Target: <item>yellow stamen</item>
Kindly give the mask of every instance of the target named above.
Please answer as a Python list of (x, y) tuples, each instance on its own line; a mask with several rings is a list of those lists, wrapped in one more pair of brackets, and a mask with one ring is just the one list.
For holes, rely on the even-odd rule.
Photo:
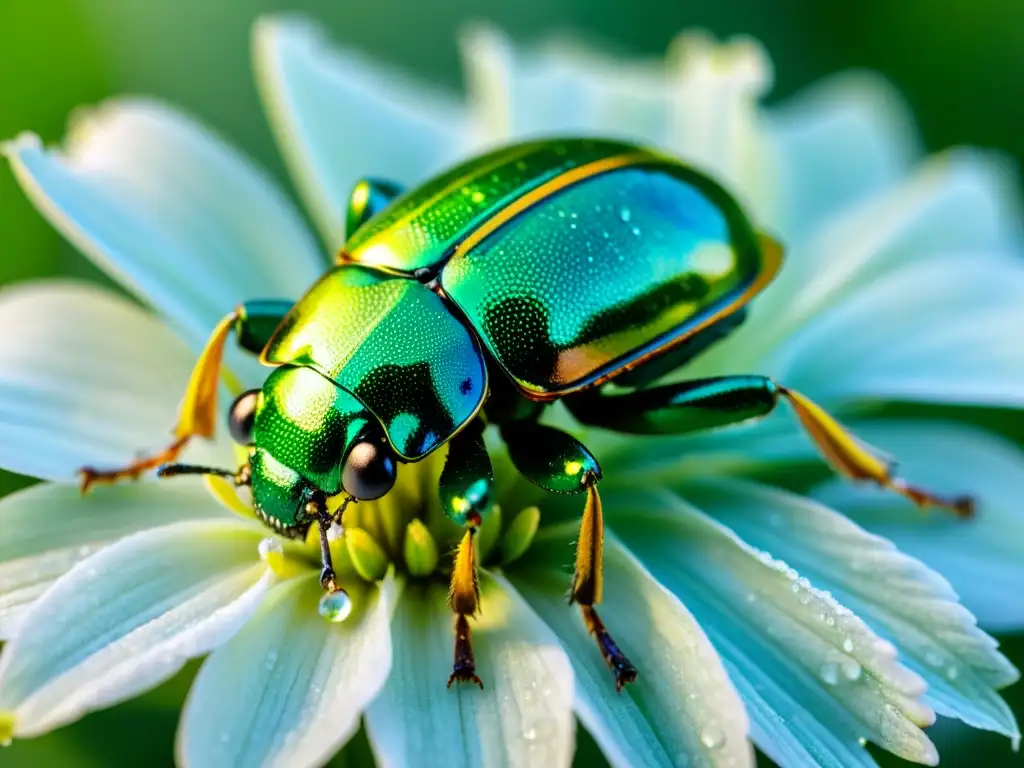
[(0, 712), (0, 746), (9, 746), (13, 740), (15, 725), (15, 717), (13, 712)]

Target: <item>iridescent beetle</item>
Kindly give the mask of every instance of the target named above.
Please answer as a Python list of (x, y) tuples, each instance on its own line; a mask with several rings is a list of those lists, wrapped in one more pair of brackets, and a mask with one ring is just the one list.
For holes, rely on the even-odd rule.
[[(478, 681), (467, 619), (478, 610), (472, 536), (491, 507), (492, 470), (482, 437), (484, 422), (498, 427), (518, 471), (545, 490), (585, 495), (571, 594), (620, 688), (638, 674), (607, 631), (594, 607), (601, 600), (603, 521), (597, 486), (602, 470), (587, 448), (568, 434), (537, 423), (546, 403), (561, 399), (580, 422), (626, 433), (661, 434), (703, 430), (766, 415), (784, 398), (834, 469), (855, 480), (871, 480), (914, 500), (972, 514), (970, 498), (940, 498), (892, 475), (891, 467), (807, 398), (762, 376), (733, 376), (656, 385), (655, 380), (682, 365), (741, 323), (747, 303), (768, 285), (781, 265), (781, 248), (753, 228), (733, 198), (712, 179), (658, 152), (619, 142), (568, 138), (520, 144), (477, 157), (403, 195), (395, 184), (364, 179), (354, 190), (348, 212), (348, 239), (332, 267), (298, 303), (252, 300), (219, 322), (192, 373), (172, 445), (159, 454), (116, 471), (84, 470), (85, 484), (131, 476), (174, 460), (191, 437), (213, 435), (221, 357), (228, 334), (272, 369), (262, 388), (241, 394), (229, 412), (231, 434), (248, 449), (248, 462), (236, 472), (177, 465), (164, 466), (160, 474), (213, 473), (250, 486), (255, 509), (264, 521), (284, 535), (303, 536), (314, 523), (320, 527), (324, 589), (338, 591), (327, 541), (330, 497), (345, 494), (353, 500), (377, 499), (392, 489), (399, 464), (419, 461), (435, 450), (449, 446), (438, 489), (445, 514), (466, 529), (452, 575), (451, 605), (456, 617), (453, 681)], [(615, 393), (601, 386), (614, 380)]]

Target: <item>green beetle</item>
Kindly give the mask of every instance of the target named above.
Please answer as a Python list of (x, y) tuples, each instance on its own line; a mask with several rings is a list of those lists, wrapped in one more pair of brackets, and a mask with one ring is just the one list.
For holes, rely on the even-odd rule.
[(680, 433), (716, 427), (764, 415), (786, 398), (828, 461), (848, 478), (872, 480), (924, 504), (939, 504), (970, 515), (970, 498), (943, 499), (893, 477), (890, 467), (808, 399), (762, 376), (737, 376), (655, 385), (655, 380), (680, 366), (740, 324), (748, 302), (772, 280), (781, 262), (781, 249), (769, 237), (757, 234), (735, 200), (711, 178), (659, 152), (612, 140), (570, 139), (519, 143), (470, 160), (405, 194), (394, 184), (364, 179), (353, 191), (347, 219), (349, 235), (336, 263), (298, 303), (261, 300), (244, 304), (219, 323), (193, 371), (173, 444), (159, 454), (114, 471), (85, 470), (85, 483), (117, 480), (173, 461), (190, 438), (214, 434), (221, 357), (228, 334), (273, 369), (261, 389), (241, 394), (230, 409), (229, 426), (236, 441), (249, 448), (248, 462), (235, 473), (170, 463), (161, 475), (203, 472), (226, 475), (251, 488), (254, 507), (265, 522), (285, 535), (303, 536), (312, 524), (320, 526), (324, 589), (337, 590), (327, 539), (330, 498), (378, 499), (393, 487), (399, 464), (418, 461), (443, 446), (449, 446), (438, 493), (447, 516), (467, 528), (452, 575), (451, 606), (457, 615), (454, 671), (448, 681), (477, 681), (467, 619), (477, 611), (473, 535), (491, 506), (492, 471), (482, 437), (484, 421), (498, 427), (519, 472), (549, 492), (586, 494), (571, 593), (621, 688), (638, 673), (613, 640), (593, 607), (601, 600), (603, 521), (597, 487), (602, 472), (595, 457), (575, 438), (538, 422), (545, 404), (560, 399), (581, 422), (627, 433)]

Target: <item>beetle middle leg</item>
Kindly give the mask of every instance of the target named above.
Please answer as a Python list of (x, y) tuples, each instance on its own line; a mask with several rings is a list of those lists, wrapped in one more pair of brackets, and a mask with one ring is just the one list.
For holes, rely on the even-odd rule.
[(173, 431), (174, 439), (165, 448), (119, 468), (103, 470), (88, 466), (80, 470), (83, 492), (98, 483), (110, 484), (127, 479), (136, 479), (146, 472), (175, 461), (193, 437), (213, 438), (218, 417), (217, 396), (220, 384), (223, 353), (228, 336), (234, 333), (241, 348), (253, 354), (260, 353), (278, 324), (291, 306), (291, 302), (274, 300), (247, 302), (222, 319), (214, 329), (194, 366), (179, 410), (178, 421)]
[(764, 416), (774, 410), (781, 399), (788, 402), (806, 432), (826, 460), (836, 472), (855, 481), (869, 481), (904, 496), (919, 506), (935, 506), (948, 509), (961, 517), (971, 517), (975, 508), (971, 496), (945, 496), (911, 484), (894, 473), (894, 466), (877, 451), (858, 440), (833, 417), (802, 394), (778, 384), (768, 377), (748, 375), (710, 378), (663, 385), (622, 394), (607, 395), (597, 392), (566, 399), (567, 406), (580, 421), (620, 432), (639, 434), (683, 434), (736, 423)]
[(569, 596), (569, 602), (578, 604), (589, 633), (593, 635), (604, 658), (615, 676), (617, 691), (636, 679), (638, 672), (614, 640), (601, 619), (595, 607), (601, 601), (603, 589), (603, 559), (604, 525), (602, 504), (597, 489), (601, 469), (588, 449), (568, 434), (550, 427), (530, 422), (519, 422), (504, 426), (502, 431), (513, 463), (526, 478), (547, 490), (558, 493), (586, 493), (586, 501), (578, 534), (574, 574)]

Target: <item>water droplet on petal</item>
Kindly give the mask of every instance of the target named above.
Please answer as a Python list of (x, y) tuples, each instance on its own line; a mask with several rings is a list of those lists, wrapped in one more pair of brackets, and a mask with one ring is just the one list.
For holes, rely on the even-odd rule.
[(843, 650), (847, 653), (852, 653), (854, 649), (854, 644), (851, 638), (847, 637), (843, 642), (842, 646)]
[(827, 685), (836, 685), (839, 680), (839, 669), (837, 665), (833, 663), (826, 663), (821, 666), (819, 672), (821, 680)]
[(867, 739), (864, 737), (859, 737), (858, 740), (858, 744), (862, 747), (866, 747), (867, 743)]
[(943, 666), (943, 657), (938, 652), (932, 651), (928, 651), (925, 655), (925, 660), (928, 665), (934, 667), (939, 667)]
[(950, 664), (946, 671), (947, 676), (949, 680), (953, 681), (957, 679), (959, 672), (957, 665)]
[(708, 749), (717, 749), (723, 746), (725, 742), (725, 737), (722, 731), (714, 724), (707, 724), (700, 731), (699, 737), (702, 744)]
[(536, 728), (532, 727), (524, 729), (522, 736), (528, 741), (532, 741), (536, 739), (537, 735)]
[(629, 208), (623, 205), (619, 212), (620, 219), (624, 222), (629, 222), (631, 219), (631, 212)]
[(343, 590), (326, 593), (320, 599), (318, 609), (321, 616), (327, 620), (334, 623), (338, 623), (343, 621), (351, 614), (353, 605), (349, 595)]
[(862, 672), (862, 667), (857, 661), (849, 660), (842, 663), (842, 671), (845, 679), (851, 682), (858, 680), (861, 676)]
[(283, 554), (283, 546), (279, 540), (275, 538), (265, 538), (259, 542), (258, 551), (260, 557), (262, 561), (266, 562), (269, 557), (275, 554)]

